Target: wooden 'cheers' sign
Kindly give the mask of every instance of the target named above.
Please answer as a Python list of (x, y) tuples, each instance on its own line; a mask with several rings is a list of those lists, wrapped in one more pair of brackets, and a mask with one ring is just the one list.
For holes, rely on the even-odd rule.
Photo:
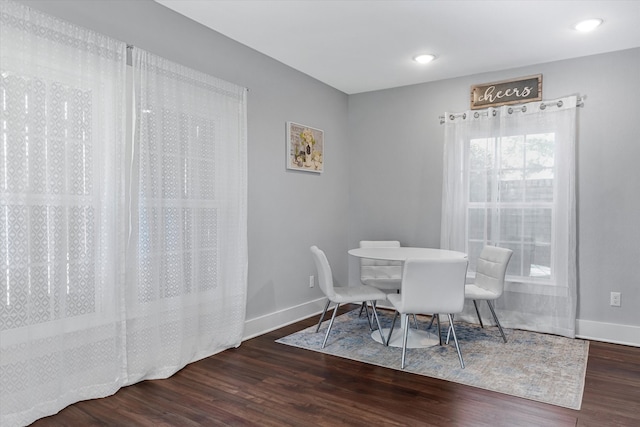
[(503, 81), (474, 85), (471, 88), (471, 109), (475, 109), (513, 104), (529, 101), (537, 101), (542, 100), (542, 74), (538, 75)]

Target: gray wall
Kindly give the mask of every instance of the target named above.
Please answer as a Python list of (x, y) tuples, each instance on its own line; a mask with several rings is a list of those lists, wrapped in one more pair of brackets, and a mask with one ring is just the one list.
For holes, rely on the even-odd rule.
[[(247, 318), (252, 319), (320, 298), (322, 294), (318, 287), (309, 289), (309, 275), (316, 273), (308, 248), (314, 243), (325, 250), (338, 279), (347, 280), (347, 260), (346, 255), (348, 206), (347, 95), (204, 27), (150, 0), (108, 1), (101, 0), (83, 1), (72, 0), (40, 1), (26, 1), (22, 3), (79, 25), (89, 28), (182, 64), (248, 88), (248, 234), (249, 260)], [(312, 173), (285, 171), (285, 141), (286, 121), (293, 121), (324, 130), (327, 147), (325, 154), (325, 171), (320, 175)]]
[[(579, 109), (579, 139), (577, 144), (579, 275), (578, 319), (599, 322), (640, 326), (640, 84), (640, 48), (618, 52), (503, 71), (349, 96), (350, 186), (349, 246), (355, 247), (361, 239), (400, 239), (403, 245), (439, 246), (440, 236), (442, 167), (444, 129), (437, 117), (445, 112), (457, 112), (469, 109), (470, 85), (542, 73), (544, 100), (575, 94), (586, 95), (584, 108)], [(610, 291), (622, 291), (622, 308), (609, 307)], [(350, 280), (358, 280), (357, 264), (350, 260)]]

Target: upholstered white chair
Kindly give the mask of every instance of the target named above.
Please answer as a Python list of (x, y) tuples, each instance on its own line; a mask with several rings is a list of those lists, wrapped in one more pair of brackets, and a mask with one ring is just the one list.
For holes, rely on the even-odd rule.
[[(314, 245), (310, 248), (317, 270), (319, 287), (328, 299), (327, 303), (320, 318), (316, 331), (317, 333), (331, 301), (335, 303), (334, 310), (323, 341), (322, 348), (326, 347), (325, 346), (340, 304), (366, 302), (370, 302), (373, 310), (373, 314), (383, 343), (384, 338), (375, 306), (376, 300), (383, 300), (387, 297), (383, 291), (367, 285), (359, 285), (342, 287), (334, 285), (332, 273), (329, 263), (324, 252)], [(371, 329), (371, 323), (369, 325)]]
[(503, 294), (505, 278), (508, 263), (512, 255), (512, 251), (510, 249), (493, 246), (485, 246), (482, 251), (477, 261), (476, 270), (476, 276), (473, 284), (467, 284), (465, 287), (465, 298), (473, 300), (474, 305), (481, 327), (484, 327), (477, 304), (477, 300), (486, 300), (492, 315), (505, 343), (507, 339), (493, 307), (492, 301), (497, 299)]
[[(361, 282), (366, 285), (372, 286), (382, 290), (396, 292), (401, 288), (402, 270), (402, 262), (398, 261), (390, 261), (361, 258), (360, 263)], [(400, 247), (400, 241), (360, 241), (358, 245), (362, 248), (383, 247)]]
[[(388, 293), (393, 292), (398, 293), (401, 286), (402, 262), (398, 261), (390, 261), (362, 258), (360, 260), (360, 278), (362, 283), (382, 290)], [(360, 248), (395, 248), (400, 247), (400, 241), (376, 241), (364, 240), (359, 242)], [(367, 305), (363, 301), (360, 311), (360, 316), (363, 310), (367, 310)]]
[[(389, 344), (398, 314), (403, 316), (403, 324), (408, 324), (408, 314), (421, 314), (446, 313), (449, 319), (450, 329), (453, 336), (461, 367), (464, 368), (464, 363), (453, 324), (453, 314), (461, 312), (464, 306), (466, 273), (468, 264), (467, 259), (436, 260), (412, 259), (405, 260), (402, 277), (402, 289), (400, 294), (388, 294), (387, 298), (396, 310), (391, 328), (385, 343)], [(407, 339), (409, 327), (404, 327), (401, 367), (405, 367)]]

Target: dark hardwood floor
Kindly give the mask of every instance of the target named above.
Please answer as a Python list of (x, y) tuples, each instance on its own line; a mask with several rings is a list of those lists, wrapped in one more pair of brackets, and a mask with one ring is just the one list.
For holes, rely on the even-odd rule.
[(169, 379), (146, 381), (121, 389), (111, 397), (80, 402), (66, 408), (56, 415), (38, 420), (32, 426), (305, 426), (595, 426), (640, 426), (640, 348), (591, 341), (582, 408), (578, 411), (567, 409), (436, 379), (365, 364), (275, 343), (274, 340), (314, 324), (318, 319), (314, 317), (244, 342), (241, 346), (189, 365)]

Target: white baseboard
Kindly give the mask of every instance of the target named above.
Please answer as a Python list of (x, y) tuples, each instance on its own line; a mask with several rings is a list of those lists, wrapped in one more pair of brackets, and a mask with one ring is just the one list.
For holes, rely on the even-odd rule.
[(577, 319), (576, 322), (576, 337), (586, 339), (625, 345), (640, 347), (640, 327), (636, 326), (616, 324)]
[[(269, 332), (282, 327), (321, 313), (326, 303), (326, 298), (323, 297), (312, 301), (252, 319), (246, 320), (243, 337), (243, 341)], [(576, 319), (576, 337), (591, 340), (640, 347), (640, 327), (636, 326), (616, 324)], [(378, 308), (386, 308), (385, 304), (381, 303)]]
[(252, 319), (246, 319), (243, 337), (243, 341), (272, 331), (282, 327), (302, 320), (314, 315), (319, 315), (325, 307), (327, 301), (325, 297), (292, 307)]

